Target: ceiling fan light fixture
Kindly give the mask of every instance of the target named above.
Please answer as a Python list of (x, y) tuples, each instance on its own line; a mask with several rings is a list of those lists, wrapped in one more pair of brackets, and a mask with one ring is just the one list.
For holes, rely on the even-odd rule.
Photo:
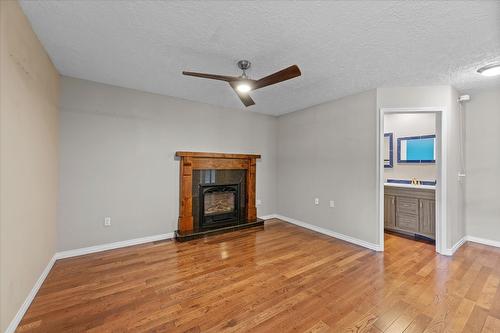
[(484, 76), (495, 76), (500, 75), (500, 63), (492, 63), (494, 64), (489, 64), (478, 69), (477, 72), (480, 74)]
[(243, 83), (239, 84), (236, 88), (239, 92), (243, 93), (247, 93), (248, 92), (252, 89), (250, 85), (246, 83)]
[(258, 89), (283, 82), (297, 77), (301, 75), (301, 71), (297, 65), (293, 65), (271, 74), (257, 80), (248, 78), (245, 71), (250, 68), (251, 65), (249, 61), (245, 60), (240, 60), (237, 64), (239, 69), (242, 70), (242, 75), (238, 77), (234, 76), (221, 75), (205, 73), (183, 71), (182, 75), (192, 76), (196, 77), (221, 81), (225, 81), (237, 95), (243, 104), (247, 107), (255, 104), (249, 93), (250, 91), (254, 91)]

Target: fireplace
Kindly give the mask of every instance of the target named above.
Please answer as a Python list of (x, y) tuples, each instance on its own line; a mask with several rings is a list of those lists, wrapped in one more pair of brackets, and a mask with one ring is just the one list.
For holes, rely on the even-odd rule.
[(256, 161), (261, 155), (247, 154), (236, 154), (193, 152), (176, 152), (176, 156), (180, 158), (179, 203), (179, 210), (178, 229), (175, 233), (177, 241), (184, 241), (215, 233), (231, 231), (252, 227), (259, 227), (265, 223), (262, 219), (257, 218), (256, 199)]
[(231, 224), (239, 221), (240, 217), (239, 210), (240, 212), (240, 184), (218, 185), (209, 184), (211, 185), (199, 185), (199, 196), (200, 200), (199, 211), (199, 222), (200, 228), (208, 228)]

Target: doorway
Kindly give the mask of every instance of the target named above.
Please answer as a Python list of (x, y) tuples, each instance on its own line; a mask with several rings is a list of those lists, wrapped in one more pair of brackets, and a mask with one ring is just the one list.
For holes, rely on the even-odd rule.
[[(391, 209), (387, 202), (388, 197), (384, 196), (387, 178), (385, 171), (391, 164), (423, 164), (434, 165), (436, 176), (432, 185), (433, 179), (419, 179), (415, 176), (408, 179), (391, 179), (393, 182), (410, 182), (408, 186), (403, 185), (394, 187), (402, 187), (403, 194), (399, 205), (405, 209), (415, 210), (421, 216), (413, 216), (405, 221), (402, 217), (399, 221), (403, 227), (400, 231), (410, 230), (419, 235), (431, 235), (428, 216), (431, 208), (434, 212), (432, 230), (435, 235), (436, 252), (441, 253), (446, 249), (446, 215), (445, 211), (446, 193), (446, 169), (444, 156), (446, 151), (446, 115), (443, 107), (432, 107), (428, 108), (381, 108), (379, 114), (379, 123), (377, 144), (379, 153), (377, 166), (378, 172), (379, 231), (381, 249), (384, 249), (384, 235), (387, 222), (386, 210)], [(410, 115), (434, 116), (435, 126), (435, 133), (423, 133), (417, 136), (392, 136), (392, 145), (388, 143), (390, 135), (385, 130), (385, 116), (396, 116), (405, 114)], [(422, 157), (417, 162), (413, 153), (406, 149), (412, 147), (425, 147), (433, 144), (433, 158)], [(413, 188), (417, 189), (417, 196), (413, 198), (407, 194)], [(434, 188), (435, 193), (433, 201), (431, 197), (425, 197), (430, 192), (429, 188)], [(397, 197), (397, 189), (389, 198)], [(387, 151), (388, 146), (394, 149)], [(389, 160), (392, 154), (392, 162)], [(402, 211), (401, 216), (406, 212)], [(407, 222), (407, 226), (402, 225)]]

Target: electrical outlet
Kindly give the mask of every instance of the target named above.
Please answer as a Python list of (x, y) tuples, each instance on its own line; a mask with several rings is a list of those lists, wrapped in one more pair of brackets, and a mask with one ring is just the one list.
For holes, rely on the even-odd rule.
[(319, 205), (319, 198), (315, 198), (314, 201), (315, 205)]
[(256, 206), (260, 206), (262, 203), (263, 202), (259, 199), (257, 199), (256, 202)]
[(104, 222), (104, 226), (108, 227), (111, 226), (111, 217), (105, 217)]
[(335, 207), (335, 203), (334, 200), (330, 200), (329, 204), (330, 208), (334, 208)]

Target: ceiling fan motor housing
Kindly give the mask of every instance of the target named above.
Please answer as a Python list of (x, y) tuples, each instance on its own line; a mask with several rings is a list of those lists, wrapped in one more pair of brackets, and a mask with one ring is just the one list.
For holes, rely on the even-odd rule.
[(241, 60), (237, 62), (238, 67), (242, 70), (244, 71), (250, 68), (251, 64), (251, 62), (247, 60)]

